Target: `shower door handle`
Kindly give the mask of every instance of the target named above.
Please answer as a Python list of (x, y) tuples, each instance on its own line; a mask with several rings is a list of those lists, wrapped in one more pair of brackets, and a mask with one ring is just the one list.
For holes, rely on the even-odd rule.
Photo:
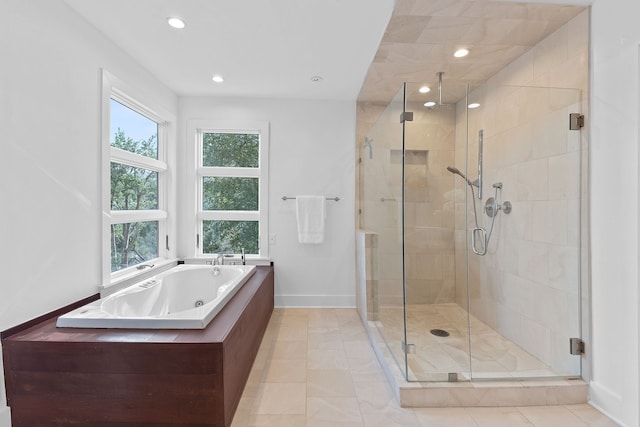
[[(472, 228), (471, 235), (471, 239), (472, 249), (475, 254), (480, 256), (484, 256), (487, 250), (486, 247), (486, 230), (480, 227)], [(478, 250), (477, 244), (477, 240), (478, 242), (477, 235), (480, 239), (480, 247)]]

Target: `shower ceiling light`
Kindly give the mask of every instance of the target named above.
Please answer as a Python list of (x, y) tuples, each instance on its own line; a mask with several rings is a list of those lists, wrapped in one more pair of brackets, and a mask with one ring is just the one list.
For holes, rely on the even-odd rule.
[(419, 90), (420, 93), (426, 93), (430, 92), (431, 89), (427, 86), (422, 86)]
[(176, 17), (168, 17), (167, 20), (168, 24), (172, 27), (177, 29), (181, 29), (185, 27), (186, 26), (185, 22), (181, 19)]
[(475, 103), (470, 103), (468, 106), (469, 109), (474, 109), (479, 107), (481, 105), (478, 103), (473, 102)]
[(437, 104), (433, 101), (429, 101), (424, 104), (425, 107), (433, 107)]
[(324, 79), (320, 76), (315, 75), (315, 76), (310, 77), (310, 80), (313, 82), (320, 82)]
[(213, 82), (217, 83), (221, 83), (225, 80), (224, 79), (222, 76), (218, 75), (214, 75), (212, 78)]
[(466, 56), (469, 54), (469, 50), (467, 49), (461, 48), (463, 49), (458, 49), (454, 54), (455, 57), (457, 58), (461, 58)]

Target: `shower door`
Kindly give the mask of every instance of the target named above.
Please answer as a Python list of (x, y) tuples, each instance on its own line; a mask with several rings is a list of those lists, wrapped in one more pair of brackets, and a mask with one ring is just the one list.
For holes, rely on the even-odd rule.
[[(581, 373), (580, 356), (569, 354), (569, 339), (580, 337), (581, 163), (581, 130), (569, 130), (570, 114), (581, 112), (581, 92), (573, 89), (526, 87), (481, 87), (470, 89), (469, 103), (479, 107), (468, 110), (468, 138), (459, 138), (455, 148), (466, 152), (466, 172), (472, 181), (482, 169), (483, 199), (476, 199), (479, 226), (487, 231), (486, 255), (477, 255), (467, 238), (467, 292), (469, 315), (472, 378), (580, 377)], [(466, 230), (476, 227), (471, 192), (466, 193)], [(497, 212), (492, 218), (483, 207), (492, 196), (496, 202)], [(512, 212), (506, 213), (504, 203), (509, 202)], [(478, 168), (480, 153), (482, 168)]]
[(403, 193), (403, 127), (400, 121), (404, 103), (404, 87), (402, 87), (393, 99), (377, 118), (361, 144), (360, 157), (360, 215), (359, 228), (367, 233), (366, 263), (367, 275), (367, 319), (377, 333), (380, 340), (396, 363), (406, 378), (406, 362), (404, 350), (405, 337), (403, 278), (404, 269), (403, 252), (403, 226), (404, 216)]
[(430, 93), (420, 93), (420, 84), (406, 83), (405, 109), (413, 114), (412, 121), (404, 121), (404, 163), (405, 257), (406, 339), (410, 349), (406, 354), (408, 381), (462, 381), (470, 379), (468, 313), (464, 289), (465, 263), (456, 264), (456, 248), (464, 248), (465, 231), (458, 231), (456, 212), (464, 212), (465, 189), (456, 187), (455, 178), (447, 168), (464, 161), (464, 151), (456, 152), (456, 140), (466, 141), (466, 111), (459, 106), (465, 105), (468, 89), (467, 85), (450, 83), (445, 79), (440, 86), (440, 93), (433, 84)]

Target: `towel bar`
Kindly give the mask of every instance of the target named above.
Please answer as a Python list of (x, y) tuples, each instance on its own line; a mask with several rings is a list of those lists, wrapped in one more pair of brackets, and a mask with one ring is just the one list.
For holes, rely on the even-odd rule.
[[(326, 197), (326, 200), (329, 200), (336, 201), (336, 202), (340, 200), (340, 198), (336, 196), (337, 197)], [(281, 199), (285, 201), (291, 199), (296, 199), (296, 197), (294, 197), (282, 196)]]

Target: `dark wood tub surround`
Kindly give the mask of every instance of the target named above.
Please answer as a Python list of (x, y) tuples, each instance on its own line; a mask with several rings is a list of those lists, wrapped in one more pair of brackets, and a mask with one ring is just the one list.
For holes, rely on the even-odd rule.
[(13, 427), (62, 425), (111, 426), (230, 426), (274, 306), (274, 285), (273, 267), (257, 267), (255, 273), (204, 330), (157, 330), (56, 328), (56, 316), (43, 320), (22, 330), (15, 328), (4, 333), (2, 341), (7, 399), (11, 411)]

